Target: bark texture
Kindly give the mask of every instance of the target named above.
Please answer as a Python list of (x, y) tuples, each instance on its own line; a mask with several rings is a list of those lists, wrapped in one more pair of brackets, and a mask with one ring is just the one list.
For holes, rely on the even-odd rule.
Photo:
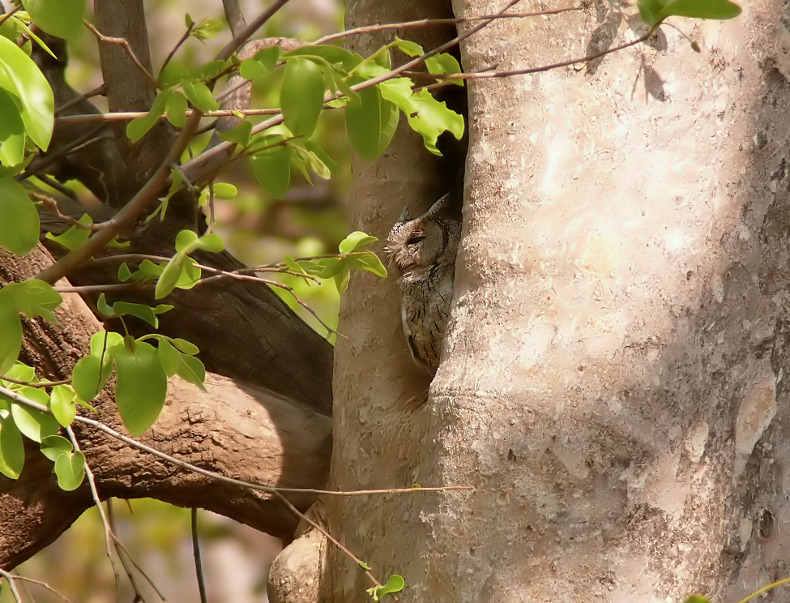
[[(787, 135), (790, 131), (787, 39), (779, 3), (750, 6), (734, 22), (678, 22), (702, 48), (698, 55), (675, 29), (664, 27), (650, 42), (589, 63), (530, 76), (470, 81), (470, 138), (463, 234), (456, 270), (455, 296), (442, 361), (425, 406), (406, 411), (418, 375), (403, 361), (393, 279), (384, 284), (357, 277), (344, 301), (335, 369), (335, 443), (332, 482), (342, 488), (453, 484), (473, 484), (474, 492), (327, 501), (329, 529), (385, 579), (392, 572), (407, 579), (401, 601), (678, 601), (695, 592), (733, 601), (786, 574), (790, 556), (781, 536), (788, 528), (786, 439), (790, 425), (784, 374), (787, 369), (788, 245)], [(547, 18), (497, 21), (463, 45), (465, 70), (519, 69), (582, 56), (632, 39), (646, 31), (633, 6), (618, 10), (598, 2), (585, 12)], [(363, 167), (350, 201), (352, 226), (380, 235), (397, 212), (391, 205), (414, 176), (397, 146), (373, 168)], [(332, 548), (328, 599), (364, 601), (366, 577)], [(390, 3), (348, 5), (353, 22), (396, 19)], [(458, 16), (492, 14), (501, 3), (457, 0)], [(538, 4), (521, 2), (516, 10), (540, 10)], [(383, 200), (373, 189), (394, 191)]]
[[(206, 380), (206, 393), (176, 378), (170, 381), (166, 406), (153, 428), (138, 440), (179, 459), (223, 475), (265, 485), (301, 488), (322, 488), (326, 478), (331, 441), (331, 418), (294, 404), (293, 400), (259, 386), (209, 374)], [(225, 484), (167, 463), (83, 425), (75, 424), (75, 431), (95, 477), (100, 496), (126, 498), (151, 497), (185, 507), (206, 508), (276, 536), (290, 540), (299, 519), (276, 498), (262, 492)], [(21, 478), (15, 481), (0, 475), (0, 568), (11, 569), (56, 539), (93, 502), (86, 484), (74, 492), (63, 492), (57, 485), (51, 463), (31, 446)], [(36, 320), (26, 323), (26, 345), (21, 359), (37, 368), (39, 376), (57, 380), (68, 376), (77, 360), (87, 352), (89, 337), (101, 327), (80, 298), (72, 293), (56, 312), (60, 326)], [(0, 280), (7, 282), (22, 281), (53, 260), (45, 251), (39, 250), (23, 260), (0, 252)], [(95, 404), (99, 412), (97, 419), (125, 434), (111, 396), (105, 393)], [(305, 509), (316, 499), (314, 495), (303, 493), (287, 495), (298, 508)]]

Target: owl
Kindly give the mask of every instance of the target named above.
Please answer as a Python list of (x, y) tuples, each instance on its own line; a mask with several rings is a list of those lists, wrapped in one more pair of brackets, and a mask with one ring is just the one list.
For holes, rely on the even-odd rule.
[(461, 232), (461, 220), (455, 217), (457, 204), (453, 204), (449, 194), (438, 199), (425, 214), (413, 220), (403, 215), (390, 231), (385, 250), (402, 274), (398, 282), (400, 288), (403, 329), (415, 362), (432, 375), (436, 373), (439, 363), (442, 342), (448, 318), (453, 288), (456, 255)]

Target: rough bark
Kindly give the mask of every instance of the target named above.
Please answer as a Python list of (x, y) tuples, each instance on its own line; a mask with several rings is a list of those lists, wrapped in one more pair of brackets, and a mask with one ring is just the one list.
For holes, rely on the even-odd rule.
[[(153, 428), (139, 441), (181, 460), (227, 476), (266, 485), (303, 488), (321, 488), (325, 483), (331, 438), (330, 418), (295, 405), (292, 401), (264, 388), (209, 374), (206, 381), (206, 393), (176, 378), (170, 381), (166, 406)], [(100, 497), (152, 497), (181, 506), (205, 508), (289, 540), (299, 520), (279, 500), (265, 493), (222, 483), (175, 466), (133, 448), (85, 425), (74, 425), (82, 449), (95, 476)], [(51, 463), (31, 447), (21, 479), (13, 480), (0, 476), (0, 567), (10, 569), (56, 539), (81, 513), (93, 504), (86, 484), (70, 494), (58, 489)], [(74, 363), (86, 352), (89, 337), (100, 327), (79, 296), (66, 295), (65, 307), (56, 311), (60, 326), (34, 320), (26, 324), (27, 337), (23, 360), (37, 367), (40, 376), (58, 380), (69, 375)], [(28, 278), (52, 259), (41, 249), (23, 263), (7, 254), (0, 255), (3, 282)], [(97, 401), (98, 419), (125, 434), (109, 393)], [(311, 494), (287, 495), (298, 508), (305, 509), (316, 499)]]
[[(345, 298), (340, 328), (349, 338), (337, 346), (335, 377), (335, 442), (331, 483), (342, 488), (453, 484), (473, 484), (475, 492), (381, 497), (326, 502), (329, 530), (385, 578), (390, 571), (406, 577), (402, 601), (680, 600), (695, 591), (732, 601), (786, 574), (788, 555), (781, 538), (788, 517), (785, 442), (789, 420), (783, 374), (787, 366), (787, 182), (788, 87), (779, 5), (750, 7), (733, 22), (679, 22), (703, 49), (696, 55), (678, 32), (666, 26), (650, 43), (583, 65), (531, 76), (470, 82), (470, 139), (463, 235), (457, 266), (454, 303), (442, 362), (424, 407), (405, 411), (415, 377), (403, 358), (393, 284), (357, 277)], [(633, 6), (624, 13), (600, 3), (587, 13), (495, 23), (463, 45), (465, 70), (514, 69), (548, 64), (626, 41), (645, 31)], [(381, 235), (398, 212), (390, 205), (413, 176), (397, 147), (355, 185), (350, 204), (352, 226)], [(365, 600), (366, 577), (332, 548), (326, 596), (337, 601)], [(349, 5), (354, 20), (393, 20), (388, 3)], [(458, 15), (490, 14), (501, 8), (498, 2), (456, 1)], [(374, 188), (395, 191), (384, 200), (371, 193)], [(523, 2), (518, 10), (540, 9)]]

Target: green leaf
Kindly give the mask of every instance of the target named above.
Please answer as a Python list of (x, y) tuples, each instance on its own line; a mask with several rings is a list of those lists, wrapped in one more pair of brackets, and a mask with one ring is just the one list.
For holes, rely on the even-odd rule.
[(100, 331), (91, 336), (90, 347), (90, 354), (103, 360), (105, 364), (109, 363), (112, 357), (110, 350), (123, 342), (123, 336), (116, 332)]
[(178, 232), (175, 241), (175, 248), (177, 252), (188, 254), (197, 248), (196, 243), (200, 237), (196, 232), (186, 229)]
[(13, 366), (20, 354), (23, 336), (22, 327), (19, 314), (10, 297), (4, 296), (0, 296), (0, 373), (4, 374)]
[(198, 109), (203, 112), (213, 111), (219, 108), (219, 103), (215, 100), (211, 91), (204, 83), (196, 81), (184, 81), (182, 84), (182, 89), (191, 103)]
[(76, 489), (81, 485), (85, 475), (85, 457), (81, 452), (76, 451), (69, 453), (61, 454), (55, 461), (54, 467), (58, 482), (59, 487), (65, 491), (72, 491)]
[(22, 312), (29, 318), (40, 315), (50, 322), (58, 323), (52, 312), (62, 301), (60, 294), (49, 284), (36, 279), (31, 279), (20, 283), (12, 283), (7, 285), (0, 290), (0, 299), (10, 298), (18, 311)]
[(155, 328), (158, 328), (158, 320), (157, 315), (170, 310), (173, 306), (162, 304), (152, 307), (146, 305), (120, 301), (116, 302), (111, 305), (106, 302), (104, 293), (102, 293), (97, 300), (96, 305), (99, 312), (107, 318), (113, 318), (128, 315), (134, 316), (146, 322)]
[(464, 121), (461, 115), (447, 108), (445, 103), (437, 101), (428, 91), (424, 89), (412, 96), (412, 101), (417, 110), (417, 115), (408, 115), (408, 121), (413, 130), (419, 133), (423, 136), (425, 146), (431, 152), (437, 155), (441, 155), (435, 144), (439, 135), (445, 131), (449, 131), (458, 141), (462, 138), (464, 130)]
[(42, 438), (41, 447), (41, 452), (49, 459), (54, 462), (59, 456), (72, 452), (73, 447), (70, 441), (59, 435), (53, 435)]
[(368, 571), (372, 570), (372, 567), (365, 562), (364, 561), (360, 561), (359, 564), (361, 568)]
[[(56, 419), (50, 414), (14, 403), (11, 406), (11, 413), (15, 423), (21, 433), (30, 439), (40, 443), (44, 437), (57, 434), (59, 429), (59, 425)], [(35, 388), (23, 388), (25, 396), (41, 402), (42, 398), (41, 393), (45, 399), (47, 393), (37, 389), (40, 394), (36, 396), (31, 395), (30, 390)]]
[(340, 269), (336, 275), (334, 276), (334, 280), (338, 293), (342, 294), (347, 290), (350, 278), (350, 274), (349, 263), (346, 261), (342, 261), (339, 265)]
[(237, 187), (229, 183), (218, 182), (213, 184), (213, 190), (215, 196), (223, 199), (233, 199), (238, 195), (238, 191)]
[(290, 180), (290, 168), (292, 153), (291, 149), (286, 146), (277, 146), (260, 152), (252, 157), (251, 164), (254, 174), (260, 183), (274, 196), (279, 198), (283, 197), (289, 188)]
[(252, 123), (245, 120), (240, 123), (235, 127), (225, 132), (219, 133), (219, 136), (222, 140), (232, 142), (245, 147), (250, 141), (252, 127)]
[(178, 91), (170, 90), (165, 96), (165, 110), (168, 121), (175, 127), (180, 128), (184, 126), (186, 117), (186, 112), (188, 109), (188, 103), (186, 97)]
[(0, 114), (3, 118), (0, 122), (0, 164), (11, 166), (17, 165), (24, 160), (25, 138), (25, 130), (18, 106), (6, 90), (0, 88)]
[(374, 601), (378, 601), (382, 597), (388, 594), (400, 592), (405, 586), (405, 581), (402, 576), (395, 574), (390, 576), (386, 584), (380, 586), (376, 586), (366, 590), (372, 597)]
[[(60, 235), (54, 235), (47, 231), (46, 238), (55, 242), (70, 251), (80, 246), (89, 238), (91, 234), (89, 230), (72, 226), (65, 232)], [(77, 221), (81, 224), (90, 226), (93, 222), (89, 214), (85, 214)]]
[(726, 20), (734, 18), (741, 14), (742, 10), (738, 5), (726, 0), (675, 0), (677, 1), (667, 3), (659, 13), (658, 18), (659, 22), (670, 16), (677, 16), (702, 19), (709, 19)]
[(134, 350), (129, 350), (129, 345), (119, 346), (115, 353), (117, 377), (116, 392), (116, 403), (123, 422), (130, 433), (135, 436), (141, 435), (151, 426), (159, 415), (164, 404), (167, 388), (167, 377), (163, 369), (156, 349), (148, 343), (137, 341), (134, 345)]
[(285, 69), (280, 98), (280, 102), (286, 127), (296, 136), (310, 137), (314, 131), (323, 106), (324, 90), (324, 80), (322, 71), (315, 62), (304, 58), (294, 58), (288, 60)]
[(156, 96), (149, 112), (146, 116), (133, 119), (127, 124), (126, 133), (131, 142), (137, 142), (155, 125), (158, 120), (164, 113), (166, 108), (167, 94), (161, 93)]
[(415, 57), (424, 54), (422, 47), (414, 42), (402, 39), (396, 36), (395, 41), (391, 44), (406, 54), (411, 57)]
[(170, 377), (177, 373), (181, 365), (181, 355), (177, 349), (164, 337), (158, 338), (158, 347), (157, 349), (161, 366), (167, 376)]
[(99, 356), (91, 355), (81, 358), (74, 367), (72, 375), (72, 386), (81, 400), (88, 401), (95, 399), (101, 392), (104, 387), (112, 369), (112, 364), (108, 354), (103, 367)]
[(388, 272), (377, 255), (370, 251), (366, 251), (361, 255), (355, 255), (347, 258), (350, 267), (370, 272), (382, 278), (386, 278)]
[(85, 0), (23, 0), (23, 5), (36, 25), (45, 32), (57, 37), (69, 39), (75, 37), (81, 32), (83, 24), (83, 17), (85, 10)]
[(39, 215), (34, 205), (21, 185), (9, 177), (0, 177), (0, 213), (2, 217), (0, 221), (0, 246), (4, 247), (13, 253), (20, 254), (26, 254), (38, 244), (39, 222)]
[(355, 231), (350, 234), (340, 243), (338, 248), (340, 253), (343, 254), (350, 253), (358, 250), (363, 247), (378, 241), (378, 238), (372, 236), (360, 231)]
[[(425, 63), (430, 73), (435, 74), (456, 74), (461, 73), (461, 68), (456, 58), (449, 54), (445, 53), (441, 53), (425, 60)], [(464, 86), (463, 80), (454, 79), (444, 80), (460, 86)]]
[(241, 62), (239, 68), (239, 72), (242, 77), (246, 79), (253, 79), (267, 75), (273, 71), (279, 59), (280, 49), (277, 45), (264, 49), (255, 54), (252, 58)]
[(363, 158), (369, 161), (376, 159), (386, 148), (393, 137), (398, 120), (398, 110), (396, 105), (383, 98), (378, 87), (374, 86), (363, 90), (359, 92), (360, 102), (359, 106), (350, 105), (345, 109), (346, 128), (350, 141), (355, 151)]
[(75, 401), (76, 397), (76, 393), (72, 386), (64, 385), (58, 385), (53, 387), (50, 397), (50, 408), (54, 417), (55, 417), (59, 424), (65, 427), (70, 425), (76, 416), (76, 406)]
[(330, 64), (340, 66), (346, 74), (349, 72), (363, 62), (362, 56), (351, 52), (340, 46), (330, 45), (326, 45), (306, 46), (283, 53), (283, 58), (300, 57), (317, 57)]
[(205, 379), (205, 367), (200, 360), (192, 356), (183, 355), (181, 358), (182, 362), (177, 374), (185, 380), (197, 386), (202, 390), (205, 391), (204, 383)]
[(710, 603), (708, 598), (701, 595), (694, 594), (690, 596), (686, 599), (685, 599), (684, 603)]
[(27, 135), (42, 151), (47, 149), (51, 138), (54, 125), (54, 99), (52, 90), (46, 79), (32, 59), (14, 43), (0, 35), (0, 88), (19, 101), (19, 114), (24, 124)]
[(1, 473), (12, 479), (17, 479), (23, 470), (25, 456), (23, 438), (18, 428), (10, 416), (4, 418), (0, 418), (0, 473)]
[(33, 383), (38, 382), (38, 380), (35, 375), (35, 369), (21, 362), (16, 362), (12, 368), (5, 373), (6, 376), (21, 381)]
[(175, 338), (170, 340), (173, 345), (181, 352), (188, 355), (194, 355), (199, 352), (199, 348), (194, 344), (186, 340), (179, 338)]
[(223, 30), (224, 26), (221, 20), (213, 18), (207, 18), (202, 20), (192, 29), (191, 34), (193, 36), (199, 40), (203, 41), (209, 39), (213, 39), (217, 34)]

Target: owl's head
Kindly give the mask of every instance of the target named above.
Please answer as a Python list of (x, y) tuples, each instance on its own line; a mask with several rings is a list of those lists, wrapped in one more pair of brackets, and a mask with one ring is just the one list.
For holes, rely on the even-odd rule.
[(446, 195), (435, 202), (428, 212), (418, 218), (409, 220), (404, 217), (393, 226), (388, 237), (385, 251), (389, 255), (405, 277), (429, 271), (433, 267), (445, 261), (444, 256), (452, 252), (451, 262), (454, 258), (455, 250), (448, 250), (451, 236), (449, 230), (457, 225), (443, 216), (447, 199)]

